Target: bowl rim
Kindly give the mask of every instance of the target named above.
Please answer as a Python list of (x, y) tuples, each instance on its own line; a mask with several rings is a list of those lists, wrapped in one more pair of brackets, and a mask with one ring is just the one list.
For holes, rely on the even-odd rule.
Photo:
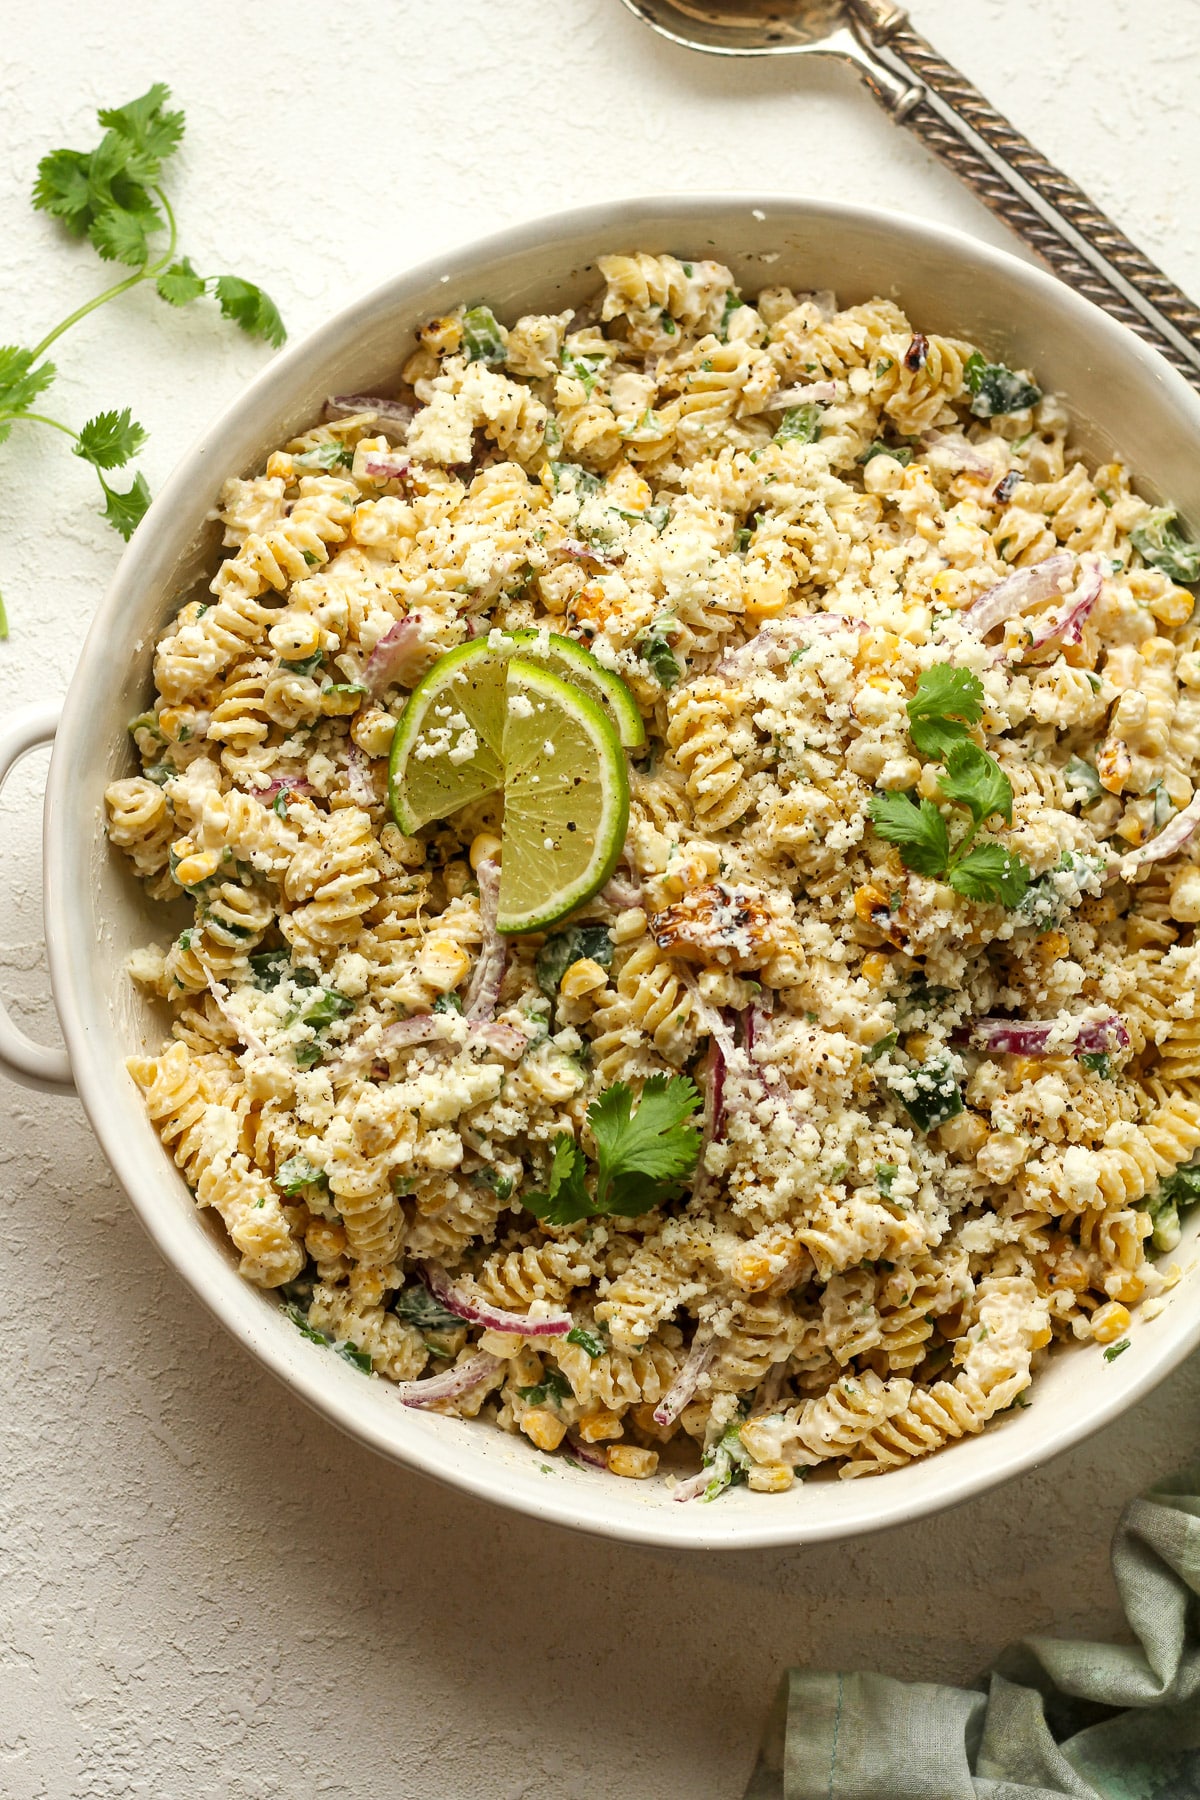
[[(1200, 441), (1200, 397), (1149, 345), (1038, 266), (957, 229), (906, 213), (775, 191), (715, 190), (685, 195), (652, 193), (558, 210), (453, 246), (371, 287), (269, 362), (192, 444), (179, 460), (122, 557), (89, 628), (67, 694), (46, 788), (43, 899), (52, 990), (80, 1099), (101, 1146), (154, 1245), (209, 1312), (275, 1377), (331, 1424), (390, 1460), (467, 1494), (540, 1520), (615, 1540), (675, 1550), (763, 1550), (853, 1538), (907, 1524), (957, 1506), (1054, 1459), (1107, 1425), (1151, 1391), (1200, 1343), (1200, 1312), (1189, 1322), (1185, 1308), (1147, 1350), (1137, 1374), (1115, 1385), (1110, 1398), (1040, 1439), (1035, 1432), (1001, 1464), (959, 1469), (951, 1454), (937, 1490), (918, 1496), (900, 1494), (873, 1517), (841, 1527), (837, 1518), (806, 1523), (787, 1504), (738, 1515), (728, 1529), (670, 1528), (675, 1509), (661, 1505), (611, 1514), (576, 1502), (583, 1497), (565, 1485), (527, 1493), (497, 1485), (484, 1461), (462, 1456), (454, 1442), (413, 1438), (405, 1443), (366, 1416), (349, 1416), (340, 1403), (338, 1384), (319, 1366), (294, 1365), (267, 1333), (256, 1329), (251, 1308), (222, 1293), (189, 1263), (175, 1208), (162, 1204), (109, 1116), (113, 1058), (90, 1028), (72, 980), (68, 919), (75, 910), (68, 873), (68, 792), (83, 727), (81, 699), (100, 649), (130, 638), (122, 619), (134, 615), (161, 538), (170, 538), (174, 509), (197, 487), (234, 472), (220, 467), (221, 446), (249, 413), (281, 409), (303, 368), (361, 332), (384, 310), (448, 288), (453, 296), (481, 262), (533, 251), (560, 236), (608, 234), (651, 218), (677, 218), (681, 237), (702, 228), (709, 234), (717, 213), (726, 233), (742, 209), (753, 217), (847, 221), (970, 262), (984, 279), (990, 268), (1036, 291), (1094, 342), (1138, 363), (1139, 379), (1165, 385)], [(257, 1310), (261, 1294), (234, 1276)]]

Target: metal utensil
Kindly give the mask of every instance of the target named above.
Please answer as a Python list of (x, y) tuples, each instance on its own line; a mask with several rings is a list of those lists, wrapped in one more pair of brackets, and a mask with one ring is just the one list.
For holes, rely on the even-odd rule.
[(957, 175), (1067, 283), (1153, 344), (1195, 387), (1200, 388), (1200, 310), (1073, 182), (1052, 164), (908, 23), (907, 14), (887, 0), (623, 0), (633, 14), (671, 41), (692, 49), (723, 55), (828, 55), (850, 64), (886, 111), (917, 134)]

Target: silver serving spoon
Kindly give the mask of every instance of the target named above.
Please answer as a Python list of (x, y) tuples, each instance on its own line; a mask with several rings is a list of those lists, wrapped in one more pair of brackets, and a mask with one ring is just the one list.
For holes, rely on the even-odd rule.
[(1200, 389), (1200, 310), (1071, 180), (1046, 159), (909, 25), (906, 13), (885, 0), (623, 0), (631, 12), (662, 35), (687, 48), (723, 55), (825, 55), (849, 63), (892, 117), (912, 130), (1067, 283), (1147, 339), (1195, 386)]

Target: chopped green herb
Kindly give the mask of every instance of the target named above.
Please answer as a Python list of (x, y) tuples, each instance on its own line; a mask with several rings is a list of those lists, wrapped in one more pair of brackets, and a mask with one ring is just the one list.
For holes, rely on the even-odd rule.
[(1064, 776), (1069, 786), (1083, 791), (1085, 797), (1082, 803), (1086, 807), (1103, 796), (1104, 790), (1095, 767), (1079, 756), (1072, 756), (1064, 768)]
[(1106, 1362), (1112, 1362), (1130, 1348), (1130, 1340), (1125, 1338), (1104, 1348), (1103, 1357)]
[(1146, 563), (1166, 574), (1173, 580), (1191, 585), (1200, 580), (1200, 543), (1186, 538), (1175, 508), (1159, 508), (1151, 511), (1147, 518), (1130, 532), (1131, 541)]
[(573, 1392), (569, 1383), (558, 1370), (550, 1369), (544, 1375), (540, 1383), (526, 1387), (518, 1387), (516, 1391), (525, 1404), (536, 1407), (548, 1405), (558, 1408), (573, 1398)]
[(774, 435), (774, 441), (781, 444), (789, 442), (812, 443), (821, 437), (821, 419), (819, 406), (814, 402), (808, 402), (788, 409), (784, 413), (780, 424)]
[(574, 962), (586, 958), (594, 961), (606, 969), (611, 966), (614, 946), (608, 928), (601, 925), (569, 926), (550, 934), (537, 954), (535, 969), (539, 988), (551, 1000), (557, 995), (563, 975)]
[(912, 462), (913, 450), (907, 446), (896, 447), (875, 439), (857, 459), (860, 465), (865, 465), (876, 456), (883, 455), (891, 457), (903, 466), (907, 466)]
[(478, 305), (465, 310), (462, 320), (463, 346), (469, 361), (482, 361), (489, 364), (499, 364), (504, 362), (506, 354), (505, 336), (492, 311), (485, 305)]
[(583, 1349), (589, 1358), (596, 1360), (604, 1354), (605, 1346), (602, 1339), (584, 1327), (576, 1325), (568, 1333), (566, 1339), (568, 1343)]
[(891, 1196), (893, 1185), (899, 1173), (898, 1165), (890, 1163), (878, 1163), (876, 1167), (876, 1182), (880, 1192), (885, 1198)]
[(1110, 1054), (1106, 1052), (1083, 1052), (1079, 1059), (1083, 1066), (1091, 1071), (1096, 1073), (1103, 1079), (1112, 1079), (1114, 1073)]
[(455, 1013), (462, 1014), (462, 1000), (455, 992), (441, 993), (432, 1001), (431, 1011), (436, 1014)]
[(550, 461), (551, 477), (555, 493), (562, 492), (569, 482), (574, 495), (580, 499), (589, 497), (599, 492), (603, 484), (600, 478), (579, 464)]
[(734, 313), (742, 307), (744, 303), (736, 290), (731, 288), (726, 292), (719, 328), (719, 334), (722, 342), (728, 342), (728, 336), (729, 326)]
[(332, 1342), (326, 1335), (309, 1324), (307, 1316), (296, 1303), (289, 1303), (285, 1309), (286, 1316), (296, 1327), (305, 1338), (314, 1343), (328, 1346)]
[(565, 373), (580, 381), (590, 399), (602, 371), (607, 365), (610, 359), (607, 353), (601, 352), (585, 354), (573, 352), (565, 348), (561, 354), (561, 364)]
[(560, 1133), (555, 1140), (547, 1190), (526, 1193), (523, 1204), (549, 1224), (570, 1224), (599, 1214), (637, 1215), (678, 1197), (699, 1156), (701, 1133), (686, 1121), (699, 1109), (700, 1096), (688, 1077), (652, 1076), (645, 1082), (636, 1111), (630, 1086), (620, 1081), (606, 1088), (588, 1108), (587, 1121), (596, 1148), (594, 1198), (586, 1186), (587, 1158), (569, 1134)]
[(636, 645), (637, 654), (646, 662), (655, 678), (664, 691), (669, 689), (680, 679), (681, 671), (679, 663), (666, 639), (657, 634), (651, 634)]
[(391, 1308), (398, 1318), (424, 1332), (452, 1332), (462, 1328), (464, 1321), (446, 1308), (420, 1283), (402, 1290), (397, 1296)]
[(320, 667), (324, 660), (324, 651), (318, 651), (311, 656), (304, 659), (293, 661), (281, 659), (280, 667), (295, 675), (303, 677), (310, 677)]
[(972, 398), (970, 410), (974, 416), (985, 419), (1026, 409), (1041, 400), (1041, 390), (1025, 377), (1014, 372), (1002, 364), (989, 364), (978, 351), (968, 358), (964, 368), (964, 379)]
[(734, 540), (734, 550), (739, 553), (744, 553), (750, 544), (753, 534), (753, 528), (749, 525), (744, 525), (736, 529)]
[(308, 1004), (300, 1015), (303, 1023), (316, 1029), (323, 1029), (335, 1020), (345, 1016), (354, 1010), (354, 1000), (332, 988), (322, 989), (315, 999)]
[(514, 1185), (513, 1178), (489, 1166), (475, 1172), (472, 1179), (476, 1185), (488, 1187), (494, 1191), (498, 1199), (502, 1201), (509, 1199), (513, 1193)]
[(275, 1186), (287, 1196), (293, 1196), (314, 1185), (327, 1186), (327, 1178), (324, 1172), (317, 1168), (304, 1154), (296, 1154), (283, 1163), (277, 1170), (273, 1179)]

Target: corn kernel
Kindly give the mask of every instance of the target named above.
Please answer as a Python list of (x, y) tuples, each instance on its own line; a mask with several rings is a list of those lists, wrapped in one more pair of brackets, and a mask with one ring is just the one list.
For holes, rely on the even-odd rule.
[(433, 318), (417, 332), (422, 344), (439, 355), (452, 355), (457, 352), (462, 340), (462, 326), (461, 319), (452, 314)]
[(1132, 772), (1132, 759), (1127, 746), (1122, 739), (1109, 738), (1103, 745), (1096, 761), (1097, 774), (1101, 784), (1108, 792), (1118, 794), (1122, 792)]
[(920, 1062), (925, 1062), (936, 1047), (936, 1042), (931, 1034), (919, 1030), (907, 1034), (903, 1042), (903, 1047), (906, 1053)]
[(748, 577), (744, 590), (743, 607), (746, 615), (752, 617), (769, 617), (782, 612), (791, 598), (791, 589), (787, 579), (780, 575), (762, 571)]
[(180, 887), (191, 888), (211, 878), (221, 866), (222, 852), (215, 849), (196, 852), (182, 857), (175, 863), (174, 878)]
[(441, 937), (430, 937), (424, 943), (417, 959), (418, 970), (423, 980), (441, 992), (447, 992), (457, 987), (467, 974), (470, 967), (469, 956), (452, 940)]
[(283, 661), (303, 661), (315, 655), (323, 646), (323, 632), (316, 618), (311, 614), (288, 608), (279, 617), (268, 633), (269, 642)]
[(611, 1473), (627, 1478), (641, 1480), (652, 1476), (657, 1469), (659, 1459), (658, 1452), (629, 1445), (614, 1445), (608, 1452), (608, 1468)]
[(1007, 1070), (1011, 1086), (1035, 1081), (1045, 1072), (1044, 1059), (1037, 1059), (1024, 1056), (1013, 1056)]
[(1200, 868), (1189, 866), (1181, 870), (1172, 880), (1169, 907), (1171, 917), (1182, 923), (1200, 923)]
[(369, 705), (362, 708), (353, 719), (350, 729), (351, 739), (367, 756), (380, 759), (387, 756), (394, 736), (396, 721), (393, 715), (376, 706)]
[(363, 690), (358, 684), (340, 684), (341, 692), (336, 685), (325, 689), (321, 693), (321, 711), (326, 716), (335, 717), (350, 716), (357, 712), (365, 697)]
[(520, 1422), (521, 1429), (538, 1448), (548, 1452), (556, 1450), (566, 1433), (566, 1424), (557, 1414), (546, 1408), (533, 1408), (526, 1412)]
[(735, 1259), (732, 1272), (733, 1281), (745, 1292), (758, 1292), (770, 1286), (773, 1278), (773, 1272), (770, 1258), (759, 1250), (744, 1250)]
[(1149, 610), (1160, 623), (1172, 629), (1180, 627), (1188, 621), (1192, 613), (1194, 602), (1193, 595), (1183, 589), (1172, 586), (1165, 593), (1150, 599), (1147, 603)]
[(943, 1123), (937, 1130), (938, 1141), (945, 1149), (958, 1158), (966, 1160), (975, 1157), (989, 1136), (988, 1126), (980, 1115), (970, 1109), (964, 1109), (961, 1113)]
[(890, 958), (881, 951), (873, 951), (864, 956), (859, 973), (873, 985), (879, 985), (885, 978), (890, 965)]
[(169, 706), (159, 710), (157, 721), (159, 729), (167, 740), (174, 743), (179, 741), (181, 732), (186, 729), (194, 729), (195, 713), (191, 707)]
[(295, 465), (293, 456), (283, 451), (274, 451), (268, 459), (265, 470), (267, 477), (281, 479), (287, 484), (291, 484), (295, 478)]
[(577, 1429), (579, 1437), (585, 1442), (590, 1443), (622, 1437), (623, 1425), (619, 1415), (608, 1409), (600, 1409), (580, 1419)]
[(1043, 1348), (1050, 1343), (1053, 1333), (1051, 1325), (1048, 1321), (1036, 1329), (1031, 1336), (1031, 1348), (1036, 1349)]
[(1136, 1305), (1142, 1298), (1145, 1292), (1145, 1284), (1141, 1277), (1133, 1271), (1124, 1269), (1114, 1269), (1106, 1275), (1103, 1282), (1104, 1289), (1111, 1299), (1130, 1305)]
[(635, 940), (645, 933), (647, 926), (647, 915), (642, 907), (632, 907), (619, 912), (610, 929), (610, 935), (615, 945), (621, 945)]
[(1131, 1316), (1127, 1308), (1119, 1302), (1111, 1301), (1097, 1309), (1092, 1316), (1092, 1337), (1099, 1343), (1108, 1344), (1118, 1339), (1130, 1326)]
[(1035, 957), (1042, 965), (1047, 966), (1068, 957), (1070, 953), (1070, 943), (1065, 933), (1058, 930), (1047, 931), (1037, 940), (1033, 948)]
[(502, 848), (502, 841), (492, 833), (480, 832), (473, 837), (469, 850), (469, 861), (472, 869), (478, 871), (483, 862), (499, 862)]
[(893, 663), (896, 659), (900, 646), (900, 640), (895, 634), (889, 631), (867, 633), (861, 640), (855, 654), (855, 663), (860, 667), (883, 666)]
[(608, 979), (606, 970), (592, 958), (581, 958), (568, 967), (560, 981), (560, 992), (565, 998), (574, 999), (596, 991), (606, 985)]
[(758, 1464), (751, 1466), (747, 1476), (747, 1485), (755, 1492), (774, 1493), (786, 1491), (794, 1484), (794, 1471), (784, 1463), (775, 1464)]
[(871, 883), (857, 889), (854, 896), (854, 906), (857, 917), (864, 923), (876, 923), (876, 915), (880, 912), (889, 913), (888, 896), (879, 888)]

